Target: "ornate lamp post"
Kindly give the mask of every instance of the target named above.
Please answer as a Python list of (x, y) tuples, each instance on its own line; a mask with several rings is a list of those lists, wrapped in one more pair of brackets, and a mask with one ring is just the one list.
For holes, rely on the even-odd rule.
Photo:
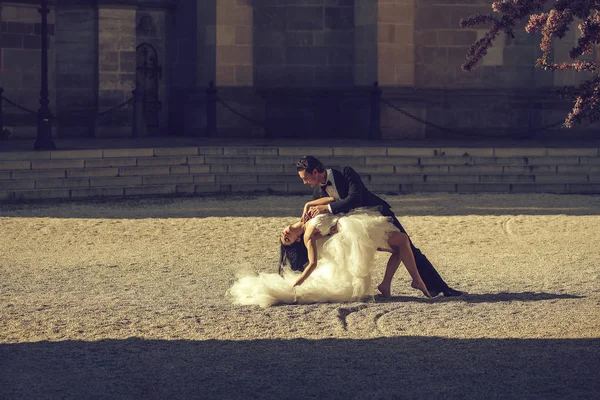
[(48, 36), (47, 21), (47, 17), (50, 10), (47, 4), (47, 0), (41, 0), (41, 7), (39, 10), (42, 19), (41, 24), (41, 78), (40, 103), (40, 108), (38, 112), (37, 131), (37, 137), (34, 146), (34, 150), (54, 150), (56, 147), (52, 139), (51, 112), (49, 108), (49, 102), (48, 97), (49, 93), (48, 86), (48, 53), (47, 42)]

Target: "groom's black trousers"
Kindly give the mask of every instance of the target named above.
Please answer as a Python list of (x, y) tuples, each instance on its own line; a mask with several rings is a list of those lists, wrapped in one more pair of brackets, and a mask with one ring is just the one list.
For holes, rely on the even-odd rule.
[[(424, 254), (417, 248), (413, 244), (409, 237), (412, 251), (413, 251), (417, 269), (424, 283), (432, 296), (434, 296), (448, 289), (448, 286), (438, 273), (434, 267)], [(381, 211), (382, 215), (390, 217), (393, 223), (402, 233), (407, 233), (391, 209), (384, 207)]]

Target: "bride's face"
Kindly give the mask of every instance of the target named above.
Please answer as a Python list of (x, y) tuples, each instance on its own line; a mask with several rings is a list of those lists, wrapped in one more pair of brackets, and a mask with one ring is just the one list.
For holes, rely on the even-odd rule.
[(291, 245), (293, 243), (297, 242), (301, 240), (301, 232), (300, 232), (295, 229), (290, 225), (289, 224), (282, 232), (280, 239), (282, 243), (283, 244), (287, 246)]

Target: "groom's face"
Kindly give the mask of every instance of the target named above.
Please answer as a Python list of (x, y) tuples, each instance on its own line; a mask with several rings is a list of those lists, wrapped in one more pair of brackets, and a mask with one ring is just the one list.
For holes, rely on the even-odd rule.
[(305, 185), (309, 185), (311, 188), (315, 188), (319, 183), (319, 173), (317, 169), (313, 169), (313, 170), (310, 174), (307, 170), (299, 171), (298, 172), (299, 175)]

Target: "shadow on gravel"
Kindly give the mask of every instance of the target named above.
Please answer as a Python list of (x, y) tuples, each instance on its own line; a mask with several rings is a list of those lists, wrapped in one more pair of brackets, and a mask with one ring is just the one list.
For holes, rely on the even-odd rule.
[(581, 299), (586, 297), (582, 296), (567, 294), (542, 293), (528, 292), (520, 292), (518, 293), (500, 293), (486, 294), (466, 293), (458, 297), (446, 297), (440, 295), (432, 299), (411, 297), (407, 296), (395, 296), (387, 299), (380, 296), (375, 297), (377, 302), (419, 302), (428, 303), (434, 301), (453, 301), (471, 303), (493, 303), (519, 301), (526, 302), (552, 300), (569, 299)]
[(600, 368), (600, 339), (451, 339), (432, 337), (394, 337), (365, 340), (341, 339), (312, 340), (198, 341), (176, 341), (130, 339), (93, 342), (74, 341), (0, 344), (0, 398), (11, 399), (54, 398), (77, 399), (91, 398), (98, 399), (132, 398), (139, 399), (256, 399), (326, 398), (331, 399), (434, 399), (594, 399), (600, 391), (598, 372)]

